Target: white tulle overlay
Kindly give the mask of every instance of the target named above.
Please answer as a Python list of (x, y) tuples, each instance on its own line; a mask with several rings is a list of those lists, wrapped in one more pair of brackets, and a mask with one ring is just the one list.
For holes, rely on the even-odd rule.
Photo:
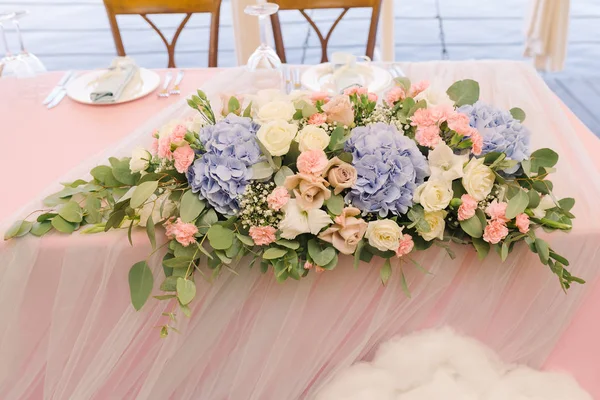
[(430, 400), (449, 399), (472, 400), (565, 400), (592, 400), (591, 396), (581, 389), (571, 377), (557, 373), (536, 371), (526, 366), (505, 364), (489, 349), (475, 340), (458, 335), (448, 328), (415, 333), (403, 338), (398, 337), (382, 344), (371, 362), (360, 362), (343, 371), (318, 393), (315, 400)]
[[(576, 286), (564, 295), (555, 276), (524, 245), (518, 246), (503, 264), (495, 253), (481, 263), (471, 248), (454, 246), (457, 258), (451, 261), (442, 249), (435, 247), (414, 257), (431, 273), (426, 275), (409, 264), (402, 265), (413, 297), (408, 298), (402, 293), (397, 264), (386, 288), (379, 281), (380, 259), (353, 269), (351, 259), (342, 257), (335, 271), (309, 275), (307, 279), (278, 284), (271, 274), (261, 275), (257, 268), (249, 269), (243, 260), (236, 268), (239, 276), (227, 271), (212, 284), (198, 279), (198, 295), (192, 306), (192, 318), (179, 317), (177, 325), (181, 332), (161, 341), (156, 326), (165, 322), (160, 313), (171, 310), (174, 305), (150, 299), (141, 311), (135, 312), (129, 301), (128, 270), (132, 264), (146, 258), (151, 248), (141, 231), (134, 235), (134, 249), (128, 243), (125, 232), (95, 235), (51, 235), (43, 239), (28, 237), (0, 244), (0, 399), (287, 399), (311, 398), (338, 373), (359, 360), (371, 360), (378, 345), (387, 339), (426, 328), (448, 325), (489, 345), (506, 362), (520, 362), (538, 368), (551, 351), (590, 285)], [(600, 180), (587, 176), (595, 170), (590, 155), (575, 134), (555, 97), (529, 65), (510, 62), (460, 62), (403, 64), (404, 71), (413, 80), (428, 79), (442, 91), (457, 79), (470, 78), (480, 81), (482, 99), (504, 108), (521, 107), (529, 114), (525, 124), (533, 131), (533, 147), (553, 147), (562, 155), (553, 180), (557, 196), (576, 198), (574, 228), (570, 234), (556, 233), (547, 237), (553, 248), (570, 259), (572, 273), (590, 281), (595, 278), (600, 257), (598, 253)], [(183, 104), (151, 118), (146, 125), (131, 134), (118, 149), (110, 149), (69, 174), (64, 180), (78, 178), (111, 155), (126, 155), (135, 145), (148, 143), (151, 130), (174, 118), (191, 115)], [(203, 88), (208, 92), (246, 92), (256, 84), (240, 70), (226, 71)], [(159, 254), (149, 260), (157, 278), (162, 274)], [(24, 214), (37, 208), (40, 200), (24, 207)]]

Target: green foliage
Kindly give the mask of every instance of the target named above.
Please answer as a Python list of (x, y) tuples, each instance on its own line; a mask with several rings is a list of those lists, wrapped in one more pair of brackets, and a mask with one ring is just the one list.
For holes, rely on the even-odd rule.
[(69, 234), (75, 231), (76, 225), (67, 221), (60, 216), (58, 215), (53, 218), (51, 223), (54, 228), (58, 231), (62, 233), (66, 233)]
[(328, 244), (321, 245), (317, 239), (310, 239), (307, 244), (308, 248), (308, 253), (313, 262), (322, 267), (326, 266), (333, 260), (336, 255), (336, 252), (334, 248)]
[(181, 201), (179, 209), (180, 215), (182, 221), (187, 223), (192, 222), (197, 218), (204, 209), (206, 205), (204, 201), (199, 199), (198, 195), (193, 193), (191, 190), (187, 190), (181, 198)]
[(489, 252), (490, 248), (490, 244), (482, 239), (480, 238), (476, 238), (472, 239), (472, 241), (473, 246), (477, 253), (479, 260), (481, 260), (485, 259), (485, 258)]
[(535, 242), (535, 247), (536, 249), (541, 262), (545, 265), (548, 265), (548, 262), (550, 255), (549, 247), (547, 243), (543, 240), (539, 238), (536, 238), (534, 244)]
[(287, 252), (287, 251), (288, 250), (275, 247), (270, 247), (272, 248), (269, 248), (263, 253), (262, 258), (266, 260), (271, 260), (280, 258), (284, 256)]
[(509, 110), (513, 118), (521, 122), (522, 122), (525, 120), (526, 116), (525, 112), (521, 109), (516, 107)]
[(176, 284), (176, 289), (177, 297), (181, 305), (186, 305), (190, 303), (194, 298), (196, 294), (196, 287), (195, 283), (191, 280), (179, 277)]
[(391, 267), (390, 258), (386, 259), (380, 270), (380, 277), (383, 285), (386, 285), (391, 275)]
[(459, 107), (463, 105), (471, 105), (478, 101), (480, 92), (479, 84), (476, 81), (467, 79), (456, 82), (450, 86), (446, 93), (447, 93), (450, 99), (454, 101), (456, 107)]
[(275, 242), (275, 243), (283, 247), (285, 247), (289, 249), (296, 250), (300, 247), (300, 243), (297, 241), (293, 240), (281, 239), (280, 239)]
[(332, 131), (330, 138), (330, 142), (328, 146), (329, 150), (333, 151), (337, 151), (338, 150), (343, 149), (345, 140), (345, 131), (343, 127), (339, 126)]
[(203, 235), (207, 233), (210, 227), (218, 221), (218, 217), (214, 209), (211, 208), (200, 217), (197, 221), (197, 225), (199, 232), (199, 234)]
[(129, 272), (129, 283), (131, 300), (132, 304), (136, 310), (140, 310), (147, 300), (152, 290), (154, 281), (152, 272), (145, 261), (141, 261), (132, 266)]
[(460, 225), (463, 231), (473, 238), (478, 238), (482, 237), (483, 232), (484, 228), (478, 216), (474, 216), (466, 220), (460, 221)]
[(133, 193), (131, 198), (130, 205), (133, 208), (137, 208), (143, 205), (148, 199), (156, 190), (158, 186), (158, 181), (146, 181), (137, 186)]
[(538, 173), (540, 168), (550, 168), (554, 166), (557, 162), (559, 157), (557, 153), (553, 150), (546, 148), (535, 150), (529, 157), (530, 167), (530, 171), (533, 173)]
[(76, 223), (80, 223), (83, 218), (83, 210), (76, 201), (71, 201), (67, 203), (59, 210), (58, 215), (68, 222)]
[(30, 231), (32, 235), (40, 237), (44, 235), (52, 229), (51, 221), (46, 221), (40, 222), (36, 222), (32, 227)]
[(519, 214), (524, 212), (528, 205), (530, 200), (528, 195), (523, 189), (519, 189), (513, 197), (509, 199), (508, 204), (506, 211), (506, 218), (511, 219), (515, 218)]
[(274, 181), (277, 186), (283, 186), (285, 182), (285, 179), (289, 176), (294, 175), (294, 172), (287, 166), (283, 165), (275, 174)]
[(344, 206), (344, 200), (343, 196), (339, 195), (333, 195), (327, 200), (326, 200), (325, 204), (329, 212), (335, 215), (339, 215), (342, 213)]
[(229, 229), (217, 224), (213, 224), (209, 229), (207, 233), (208, 238), (211, 246), (216, 250), (224, 250), (229, 248), (233, 244), (234, 232)]

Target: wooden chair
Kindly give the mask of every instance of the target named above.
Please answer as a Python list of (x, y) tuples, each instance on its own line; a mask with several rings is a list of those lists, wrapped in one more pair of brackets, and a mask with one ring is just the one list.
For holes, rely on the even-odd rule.
[[(314, 30), (320, 40), (322, 51), (321, 63), (328, 61), (327, 52), (327, 48), (329, 40), (333, 31), (337, 25), (350, 8), (372, 8), (371, 21), (367, 42), (366, 53), (368, 57), (373, 58), (378, 24), (380, 13), (382, 0), (269, 0), (278, 4), (281, 10), (298, 10), (305, 18)], [(342, 8), (343, 10), (330, 28), (328, 33), (324, 37), (315, 23), (305, 11), (307, 9), (331, 9), (333, 8)], [(278, 14), (272, 14), (271, 20), (274, 36), (276, 51), (282, 62), (286, 63), (285, 51), (283, 43), (281, 27)]]
[[(122, 57), (126, 55), (117, 22), (116, 15), (133, 14), (139, 14), (157, 32), (167, 48), (169, 60), (168, 67), (173, 69), (175, 66), (174, 55), (176, 43), (182, 30), (191, 17), (193, 13), (211, 13), (211, 21), (209, 45), (209, 58), (208, 63), (209, 67), (217, 67), (219, 23), (221, 0), (104, 0), (105, 7), (107, 12), (118, 55)], [(155, 24), (146, 16), (149, 14), (172, 14), (174, 13), (185, 13), (185, 17), (178, 27), (174, 35), (170, 44), (165, 37)]]

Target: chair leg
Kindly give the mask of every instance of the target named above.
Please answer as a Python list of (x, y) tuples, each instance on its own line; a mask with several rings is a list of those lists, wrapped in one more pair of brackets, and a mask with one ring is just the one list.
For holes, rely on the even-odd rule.
[(379, 21), (381, 6), (381, 0), (378, 0), (373, 7), (372, 12), (371, 22), (369, 32), (367, 46), (366, 51), (366, 55), (372, 59), (373, 58), (376, 41), (377, 30)]
[(275, 45), (276, 51), (282, 63), (287, 63), (286, 58), (282, 35), (281, 27), (279, 18), (277, 14), (273, 14), (271, 17), (271, 23), (273, 31)]
[(112, 12), (107, 9), (108, 18), (116, 49), (119, 56), (124, 56), (126, 55), (121, 37), (119, 28), (116, 17)]
[(211, 14), (211, 22), (209, 48), (209, 54), (208, 67), (217, 67), (218, 61), (218, 44), (219, 32), (220, 10), (220, 4)]

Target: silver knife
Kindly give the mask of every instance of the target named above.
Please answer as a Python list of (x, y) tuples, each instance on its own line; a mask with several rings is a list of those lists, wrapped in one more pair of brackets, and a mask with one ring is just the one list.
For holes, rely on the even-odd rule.
[(48, 109), (51, 109), (57, 106), (63, 99), (66, 96), (67, 92), (65, 88), (61, 88), (63, 89), (59, 89), (58, 93), (53, 99), (47, 106)]
[(59, 93), (64, 88), (66, 84), (72, 76), (73, 72), (74, 71), (70, 70), (65, 73), (65, 74), (60, 80), (57, 85), (53, 88), (49, 95), (45, 98), (42, 104), (46, 105), (50, 103)]

